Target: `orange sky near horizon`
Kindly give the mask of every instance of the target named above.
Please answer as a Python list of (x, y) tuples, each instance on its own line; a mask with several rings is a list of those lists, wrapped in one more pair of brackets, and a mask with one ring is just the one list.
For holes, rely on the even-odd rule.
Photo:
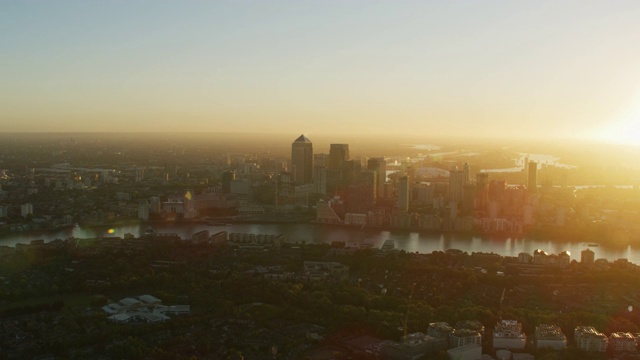
[(398, 134), (415, 134), (493, 137), (580, 138), (635, 144), (640, 134), (640, 1), (435, 2), (317, 1), (303, 3), (292, 1), (189, 2), (185, 3), (157, 1), (91, 3), (67, 0), (55, 2), (6, 2), (0, 17), (0, 44), (4, 51), (0, 61), (0, 131), (71, 131), (262, 132)]

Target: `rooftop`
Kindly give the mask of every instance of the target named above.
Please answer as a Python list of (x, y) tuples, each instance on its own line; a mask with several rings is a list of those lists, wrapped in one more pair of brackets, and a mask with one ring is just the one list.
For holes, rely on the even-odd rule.
[(298, 143), (311, 143), (311, 140), (303, 135), (301, 135), (293, 142)]

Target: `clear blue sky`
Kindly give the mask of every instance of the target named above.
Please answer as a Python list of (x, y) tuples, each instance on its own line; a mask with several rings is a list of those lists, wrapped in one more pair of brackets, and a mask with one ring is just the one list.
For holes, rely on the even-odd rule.
[(632, 134), (640, 137), (640, 1), (155, 1), (21, 1), (0, 1), (0, 131), (232, 131), (314, 133), (346, 132), (523, 136), (595, 136), (626, 139)]

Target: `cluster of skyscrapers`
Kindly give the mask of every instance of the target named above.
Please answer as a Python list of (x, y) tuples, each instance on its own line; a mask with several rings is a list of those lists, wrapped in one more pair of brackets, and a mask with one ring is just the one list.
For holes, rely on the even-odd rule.
[[(423, 228), (433, 230), (470, 230), (481, 228), (488, 232), (522, 232), (522, 228), (532, 224), (537, 188), (537, 162), (525, 160), (525, 187), (510, 187), (503, 181), (490, 181), (488, 172), (476, 172), (474, 181), (470, 165), (466, 163), (459, 167), (454, 165), (448, 173), (448, 182), (446, 176), (425, 182), (412, 163), (404, 163), (394, 175), (387, 176), (387, 162), (384, 157), (369, 158), (364, 162), (350, 158), (348, 144), (330, 144), (329, 153), (314, 153), (312, 140), (302, 135), (292, 142), (290, 176), (281, 174), (278, 194), (289, 193), (295, 198), (301, 198), (300, 194), (311, 194), (327, 201), (327, 205), (319, 205), (318, 222), (410, 228)], [(414, 208), (422, 209), (419, 215)], [(392, 164), (394, 171), (398, 164)], [(289, 190), (283, 191), (289, 185)]]
[(291, 165), (290, 172), (292, 176), (291, 181), (297, 188), (311, 186), (308, 191), (321, 196), (339, 194), (350, 197), (350, 203), (358, 203), (360, 208), (372, 206), (378, 199), (385, 198), (386, 162), (384, 158), (372, 158), (368, 159), (366, 168), (363, 168), (361, 160), (350, 159), (349, 144), (330, 144), (329, 153), (314, 153), (312, 140), (301, 134), (292, 144), (291, 151)]

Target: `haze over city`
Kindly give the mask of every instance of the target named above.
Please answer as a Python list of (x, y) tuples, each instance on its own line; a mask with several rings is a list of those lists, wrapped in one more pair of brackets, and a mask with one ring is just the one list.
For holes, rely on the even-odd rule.
[(640, 5), (637, 1), (427, 2), (397, 1), (307, 2), (287, 1), (193, 2), (183, 3), (163, 1), (110, 2), (58, 1), (54, 2), (4, 2), (0, 20), (2, 35), (0, 131), (11, 132), (149, 132), (246, 132), (277, 133), (289, 128), (307, 134), (421, 134), (454, 136), (585, 139), (629, 144), (640, 137), (640, 46)]
[(640, 65), (640, 1), (632, 1), (208, 1), (0, 1), (0, 359), (91, 359), (190, 360), (194, 359), (423, 360), (640, 360)]

